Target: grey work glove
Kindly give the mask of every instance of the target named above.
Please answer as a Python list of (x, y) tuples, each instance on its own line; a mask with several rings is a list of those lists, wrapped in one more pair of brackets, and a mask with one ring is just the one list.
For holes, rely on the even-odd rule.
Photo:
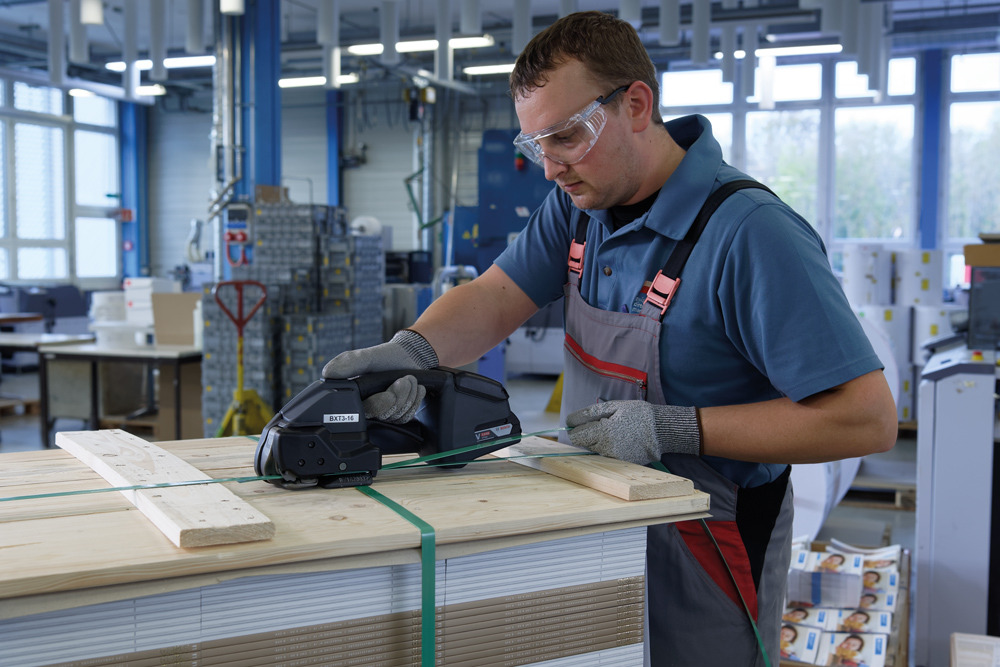
[[(322, 372), (322, 377), (328, 379), (347, 379), (368, 373), (402, 369), (425, 370), (439, 366), (437, 355), (429, 343), (417, 332), (410, 330), (401, 330), (390, 341), (376, 346), (342, 353), (326, 364)], [(395, 382), (385, 391), (371, 396), (364, 401), (366, 417), (390, 423), (404, 423), (412, 419), (426, 393), (426, 388), (417, 384), (415, 376), (405, 376)]]
[(658, 405), (639, 400), (616, 400), (599, 403), (567, 415), (566, 425), (570, 427), (569, 438), (574, 445), (581, 446), (602, 455), (641, 465), (660, 460), (661, 454), (674, 453), (701, 455), (701, 431), (696, 408)]

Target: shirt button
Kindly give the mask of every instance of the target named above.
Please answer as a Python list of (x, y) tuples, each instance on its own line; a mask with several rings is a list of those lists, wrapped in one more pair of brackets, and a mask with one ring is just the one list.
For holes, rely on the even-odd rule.
[(611, 276), (613, 272), (611, 268), (606, 266), (603, 270), (603, 271), (606, 276)]

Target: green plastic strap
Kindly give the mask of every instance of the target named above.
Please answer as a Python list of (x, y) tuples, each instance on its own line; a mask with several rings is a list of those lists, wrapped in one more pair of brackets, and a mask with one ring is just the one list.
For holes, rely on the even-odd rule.
[(368, 486), (356, 487), (359, 491), (394, 511), (421, 531), (421, 663), (422, 667), (435, 667), (436, 634), (436, 597), (435, 532), (434, 528), (401, 505)]
[(525, 434), (521, 434), (496, 440), (492, 440), (461, 448), (406, 460), (393, 463), (382, 466), (382, 470), (404, 467), (452, 456), (511, 442), (516, 442), (523, 438), (561, 431), (571, 430), (565, 427), (561, 427)]
[[(734, 585), (742, 603), (748, 619), (753, 630), (766, 667), (772, 667), (756, 623), (745, 600), (720, 546), (711, 532), (706, 521), (703, 518), (699, 520), (704, 531), (707, 535), (714, 545)], [(649, 466), (668, 474), (672, 474), (660, 461), (654, 461)]]
[(281, 479), (277, 474), (269, 476), (239, 477), (158, 483), (121, 487), (111, 487), (54, 493), (6, 497), (0, 497), (0, 502), (39, 499), (110, 492), (140, 490), (199, 485), (233, 482), (242, 483), (275, 479)]

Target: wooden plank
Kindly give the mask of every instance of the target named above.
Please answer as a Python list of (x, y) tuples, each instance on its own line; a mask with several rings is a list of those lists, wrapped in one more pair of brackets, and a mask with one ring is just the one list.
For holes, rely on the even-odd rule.
[[(693, 483), (687, 479), (623, 461), (600, 456), (581, 456), (575, 457), (531, 458), (513, 460), (515, 462), (614, 496), (629, 501), (686, 496), (694, 493)], [(532, 436), (523, 439), (517, 444), (498, 451), (493, 454), (500, 457), (523, 456), (580, 451), (580, 448)]]
[[(223, 485), (270, 517), (277, 528), (273, 539), (192, 549), (176, 549), (143, 515), (113, 492), (6, 504), (0, 518), (0, 601), (25, 596), (264, 567), (288, 566), (344, 557), (358, 558), (418, 549), (421, 533), (389, 509), (353, 489), (283, 489), (260, 481)], [(512, 462), (492, 461), (457, 469), (423, 468), (379, 471), (374, 487), (435, 527), (439, 547), (500, 539), (536, 541), (577, 529), (600, 530), (697, 518), (709, 509), (709, 496), (697, 491), (687, 496), (630, 502)], [(28, 453), (0, 454), (0, 470), (15, 484), (0, 490), (2, 496), (49, 492), (60, 488), (60, 480), (71, 479), (94, 488), (102, 483), (94, 472), (59, 449)], [(157, 444), (213, 477), (251, 476), (255, 442), (246, 437)], [(59, 504), (65, 511), (45, 506), (46, 502)], [(66, 467), (70, 462), (79, 468), (75, 473)], [(72, 499), (72, 508), (61, 502)]]
[[(220, 484), (200, 485), (120, 492), (178, 547), (186, 548), (238, 543), (270, 539), (274, 534), (274, 525), (266, 516)], [(127, 486), (213, 479), (173, 454), (123, 431), (112, 430), (89, 432), (62, 432), (57, 434), (56, 444), (86, 464), (114, 486)]]

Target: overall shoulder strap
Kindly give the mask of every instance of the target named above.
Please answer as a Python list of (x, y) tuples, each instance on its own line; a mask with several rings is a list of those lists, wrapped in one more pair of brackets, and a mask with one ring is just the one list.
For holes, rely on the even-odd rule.
[(680, 274), (692, 251), (708, 222), (722, 203), (731, 195), (739, 190), (751, 188), (765, 190), (773, 195), (774, 193), (762, 183), (751, 179), (743, 179), (725, 183), (709, 196), (700, 210), (686, 235), (675, 247), (664, 266), (654, 279), (647, 294), (647, 301), (659, 308), (662, 318), (680, 283)]
[(571, 279), (573, 273), (576, 273), (578, 278), (582, 275), (583, 263), (587, 232), (590, 220), (590, 216), (584, 211), (578, 209), (578, 213), (574, 236), (574, 239), (571, 241), (568, 259), (568, 267)]

